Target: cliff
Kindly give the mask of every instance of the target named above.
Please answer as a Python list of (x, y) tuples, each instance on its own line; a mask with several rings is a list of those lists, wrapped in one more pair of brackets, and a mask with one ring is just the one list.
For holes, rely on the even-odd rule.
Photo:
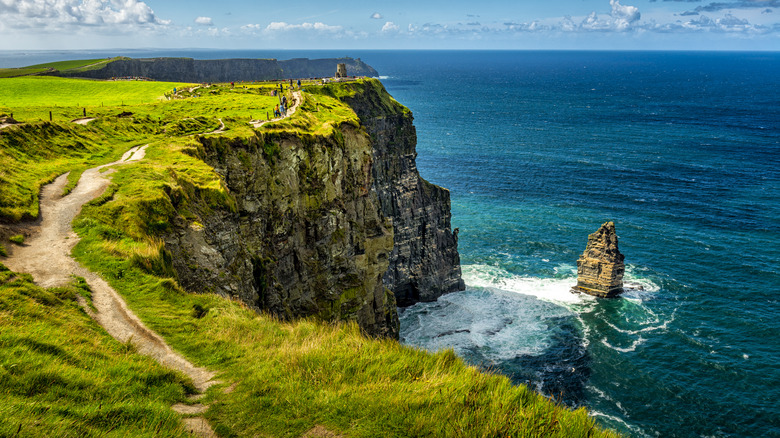
[(81, 69), (69, 71), (58, 71), (49, 74), (61, 76), (100, 79), (109, 79), (115, 77), (145, 77), (161, 81), (205, 83), (209, 82), (252, 81), (323, 77), (332, 77), (335, 73), (337, 63), (346, 63), (348, 72), (352, 76), (378, 76), (377, 71), (359, 59), (345, 58), (317, 59), (313, 60), (302, 58), (280, 61), (273, 59), (243, 59), (197, 60), (190, 58), (143, 58), (139, 59), (119, 58), (94, 69)]
[(378, 81), (371, 87), (342, 98), (354, 109), (372, 140), (372, 151), (375, 163), (372, 169), (372, 187), (378, 196), (382, 211), (385, 216), (392, 218), (395, 244), (390, 257), (390, 266), (384, 277), (384, 284), (394, 292), (399, 306), (406, 306), (422, 301), (433, 301), (443, 294), (466, 289), (461, 276), (460, 260), (457, 248), (457, 230), (451, 230), (450, 196), (448, 191), (421, 178), (416, 166), (416, 146), (417, 140), (412, 113), (392, 99)]
[[(253, 307), (287, 319), (315, 315), (327, 321), (354, 320), (371, 336), (398, 337), (397, 303), (407, 305), (462, 288), (456, 234), (450, 230), (449, 192), (421, 179), (414, 163), (416, 137), (410, 111), (390, 98), (378, 80), (329, 85), (311, 91), (323, 98), (339, 99), (354, 110), (350, 119), (334, 124), (332, 129), (296, 133), (296, 128), (262, 129), (250, 138), (200, 137), (200, 147), (193, 153), (214, 168), (235, 200), (235, 209), (213, 208), (206, 203), (190, 206), (197, 222), (180, 217), (173, 231), (165, 237), (165, 247), (172, 252), (172, 262), (180, 283), (189, 290), (208, 290), (238, 298)], [(311, 94), (302, 107), (302, 112), (315, 112), (317, 107)]]

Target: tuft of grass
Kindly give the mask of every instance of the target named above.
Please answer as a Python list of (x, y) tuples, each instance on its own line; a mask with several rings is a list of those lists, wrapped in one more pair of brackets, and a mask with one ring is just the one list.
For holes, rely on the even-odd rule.
[(23, 244), (25, 239), (23, 235), (19, 234), (20, 235), (16, 235), (9, 237), (9, 241), (10, 241), (16, 244), (21, 245)]
[(34, 284), (30, 275), (12, 272), (0, 263), (0, 400), (0, 436), (17, 437), (53, 436), (72, 437), (170, 436), (175, 437), (190, 436), (177, 415), (170, 408), (171, 404), (183, 400), (191, 384), (180, 374), (164, 368), (150, 358), (138, 354), (112, 338), (83, 312), (74, 301), (75, 294), (83, 287), (77, 283), (62, 288), (44, 289)]
[(5, 248), (1, 243), (0, 245), (0, 256), (7, 257), (7, 252)]

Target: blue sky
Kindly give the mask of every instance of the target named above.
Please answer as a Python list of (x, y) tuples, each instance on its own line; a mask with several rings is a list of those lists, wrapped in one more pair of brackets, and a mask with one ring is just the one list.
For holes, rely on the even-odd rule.
[(780, 0), (554, 0), (538, 1), (458, 0), (371, 2), (347, 0), (328, 1), (324, 0), (275, 2), (239, 0), (0, 0), (0, 37), (6, 49), (186, 48), (247, 49), (519, 49), (780, 50)]

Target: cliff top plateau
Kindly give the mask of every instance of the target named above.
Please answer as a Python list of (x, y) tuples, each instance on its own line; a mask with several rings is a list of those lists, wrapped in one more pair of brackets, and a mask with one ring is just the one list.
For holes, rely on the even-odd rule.
[(130, 78), (164, 81), (173, 81), (207, 83), (212, 82), (264, 81), (273, 80), (333, 77), (337, 64), (344, 64), (349, 76), (377, 77), (379, 72), (358, 58), (329, 58), (319, 59), (297, 58), (288, 60), (266, 59), (238, 59), (198, 60), (190, 58), (141, 58), (115, 57), (106, 59), (77, 60), (47, 63), (24, 67), (0, 69), (0, 78), (43, 75), (99, 79)]

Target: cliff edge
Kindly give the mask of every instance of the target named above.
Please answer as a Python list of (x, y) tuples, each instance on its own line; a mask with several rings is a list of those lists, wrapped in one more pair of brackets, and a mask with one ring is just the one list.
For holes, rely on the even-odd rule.
[[(165, 246), (172, 254), (172, 263), (180, 283), (189, 290), (205, 290), (240, 299), (252, 307), (287, 319), (315, 316), (327, 321), (356, 320), (362, 329), (373, 336), (398, 338), (397, 306), (432, 300), (445, 293), (462, 289), (456, 234), (450, 228), (449, 191), (424, 181), (416, 170), (416, 136), (410, 111), (393, 100), (378, 80), (364, 80), (310, 88), (298, 113), (284, 122), (265, 126), (249, 138), (198, 136), (199, 147), (191, 152), (214, 169), (234, 200), (229, 209), (215, 208), (202, 201), (188, 206), (189, 218), (180, 214), (172, 232), (165, 236)], [(341, 121), (328, 120), (316, 130), (301, 128), (305, 119), (316, 116), (327, 108), (346, 114)], [(171, 193), (171, 199), (196, 197)], [(182, 184), (182, 192), (193, 190)]]

